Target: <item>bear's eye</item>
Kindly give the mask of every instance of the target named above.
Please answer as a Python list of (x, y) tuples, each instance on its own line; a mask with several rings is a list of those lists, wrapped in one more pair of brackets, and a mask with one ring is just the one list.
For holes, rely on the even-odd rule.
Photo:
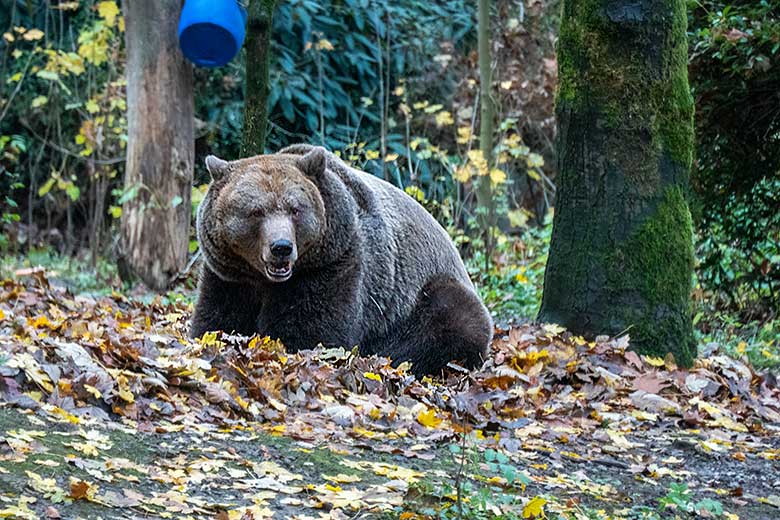
[(250, 211), (250, 216), (253, 217), (262, 217), (264, 213), (263, 209), (261, 208), (255, 208), (251, 210)]
[(299, 208), (297, 207), (292, 207), (290, 210), (291, 215), (294, 217), (295, 217), (299, 216), (301, 212)]

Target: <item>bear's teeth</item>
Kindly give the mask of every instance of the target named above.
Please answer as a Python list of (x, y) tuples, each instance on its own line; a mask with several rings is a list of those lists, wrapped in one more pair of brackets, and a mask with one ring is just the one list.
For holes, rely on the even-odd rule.
[(269, 276), (273, 278), (284, 278), (288, 277), (291, 273), (292, 265), (288, 262), (280, 266), (271, 264), (272, 265), (268, 265), (266, 269)]

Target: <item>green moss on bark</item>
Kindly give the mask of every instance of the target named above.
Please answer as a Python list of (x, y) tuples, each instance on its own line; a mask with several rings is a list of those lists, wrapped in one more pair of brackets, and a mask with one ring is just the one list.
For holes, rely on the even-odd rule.
[(565, 0), (558, 45), (559, 85), (556, 95), (556, 113), (558, 120), (559, 191), (540, 319), (554, 321), (582, 334), (617, 334), (629, 328), (634, 348), (652, 354), (674, 353), (681, 366), (691, 364), (694, 355), (688, 300), (690, 294), (693, 260), (690, 217), (685, 200), (693, 151), (693, 102), (688, 85), (687, 68), (686, 9), (684, 0)]
[(661, 356), (670, 351), (681, 366), (691, 366), (695, 357), (695, 349), (691, 337), (690, 297), (694, 259), (691, 217), (682, 188), (676, 186), (667, 189), (665, 196), (655, 211), (615, 253), (609, 269), (608, 290), (614, 292), (616, 299), (624, 301), (627, 294), (635, 300), (633, 305), (616, 306), (612, 318), (616, 326), (628, 330), (633, 348), (642, 353)]
[(692, 163), (694, 144), (693, 122), (694, 110), (694, 101), (689, 88), (687, 66), (688, 61), (687, 44), (687, 12), (684, 0), (672, 0), (673, 7), (671, 29), (665, 43), (664, 58), (670, 78), (664, 78), (654, 89), (653, 100), (659, 114), (656, 131), (662, 147), (672, 160), (689, 169)]
[[(669, 25), (668, 30), (656, 57), (649, 56), (641, 38), (626, 37), (622, 32), (636, 29), (622, 27), (610, 18), (609, 6), (616, 3), (602, 0), (575, 0), (564, 3), (564, 15), (560, 27), (558, 47), (559, 81), (556, 99), (560, 108), (577, 110), (589, 106), (597, 106), (606, 124), (613, 128), (629, 126), (649, 128), (652, 133), (653, 144), (666, 151), (672, 159), (687, 167), (691, 164), (693, 145), (693, 102), (688, 83), (687, 69), (686, 10), (683, 0), (649, 1), (644, 2), (645, 25)], [(657, 3), (667, 7), (656, 12), (650, 9)], [(666, 72), (653, 75), (653, 69)], [(659, 67), (652, 60), (662, 60)]]

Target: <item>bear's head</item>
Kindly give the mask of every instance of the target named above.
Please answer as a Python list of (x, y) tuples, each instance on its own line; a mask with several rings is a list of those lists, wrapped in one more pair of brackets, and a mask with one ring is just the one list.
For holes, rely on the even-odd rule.
[(229, 162), (210, 155), (206, 159), (206, 166), (213, 179), (208, 192), (198, 211), (198, 237), (209, 267), (219, 276), (227, 280), (266, 279), (271, 282), (284, 282), (292, 276), (296, 262), (302, 258), (322, 239), (326, 225), (325, 206), (316, 182), (326, 170), (326, 151), (322, 148), (314, 148), (306, 155), (291, 155), (285, 154), (265, 155)]

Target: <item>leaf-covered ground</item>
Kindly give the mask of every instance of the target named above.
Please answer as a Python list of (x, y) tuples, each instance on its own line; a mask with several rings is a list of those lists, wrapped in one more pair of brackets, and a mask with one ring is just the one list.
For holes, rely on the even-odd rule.
[(628, 350), (627, 338), (586, 341), (554, 326), (525, 325), (498, 331), (489, 358), (480, 371), (470, 373), (454, 368), (445, 380), (418, 380), (381, 358), (363, 358), (342, 349), (322, 349), (290, 355), (274, 340), (211, 334), (194, 343), (185, 338), (189, 311), (185, 305), (143, 304), (118, 294), (100, 298), (72, 294), (38, 274), (1, 284), (0, 301), (0, 518), (445, 518), (722, 518), (771, 519), (780, 517), (780, 391), (774, 374), (762, 374), (708, 345), (693, 371), (678, 370), (673, 361), (642, 357)]

